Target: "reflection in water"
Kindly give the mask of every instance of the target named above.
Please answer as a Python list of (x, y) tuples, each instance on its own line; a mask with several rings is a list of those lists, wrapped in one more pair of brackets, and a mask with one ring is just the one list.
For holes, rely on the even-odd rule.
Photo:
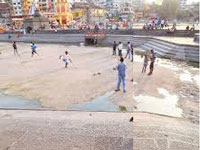
[(112, 96), (114, 93), (114, 91), (111, 91), (104, 94), (105, 95), (96, 98), (91, 101), (89, 101), (83, 104), (77, 104), (72, 106), (71, 109), (71, 110), (88, 111), (100, 111), (98, 112), (112, 111), (117, 112), (115, 111), (120, 111), (118, 106), (114, 104), (108, 100), (110, 96)]
[(182, 115), (182, 109), (178, 108), (177, 106), (178, 100), (179, 100), (177, 95), (171, 95), (167, 90), (162, 88), (158, 88), (159, 95), (160, 94), (164, 96), (164, 98), (160, 98), (148, 96), (145, 96), (141, 95), (133, 97), (134, 100), (138, 103), (137, 108), (138, 111), (144, 111), (154, 113), (171, 116), (176, 117), (181, 117)]
[(21, 97), (17, 96), (10, 96), (2, 94), (0, 94), (0, 108), (18, 109), (32, 109), (41, 108), (41, 106), (39, 102), (40, 101), (35, 100), (31, 100), (25, 99)]

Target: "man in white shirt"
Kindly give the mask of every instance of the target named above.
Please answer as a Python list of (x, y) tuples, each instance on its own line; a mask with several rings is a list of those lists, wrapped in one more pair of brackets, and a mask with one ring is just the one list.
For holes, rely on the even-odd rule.
[(118, 47), (118, 55), (122, 57), (122, 52), (123, 46), (122, 42), (119, 42)]

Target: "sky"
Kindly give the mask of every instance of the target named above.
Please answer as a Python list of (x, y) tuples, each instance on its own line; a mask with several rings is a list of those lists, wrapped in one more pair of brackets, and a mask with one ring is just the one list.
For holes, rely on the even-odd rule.
[[(193, 3), (193, 2), (200, 2), (200, 0), (187, 0), (187, 4)], [(157, 0), (146, 0), (146, 2), (151, 3)], [(158, 0), (157, 1), (158, 1)]]

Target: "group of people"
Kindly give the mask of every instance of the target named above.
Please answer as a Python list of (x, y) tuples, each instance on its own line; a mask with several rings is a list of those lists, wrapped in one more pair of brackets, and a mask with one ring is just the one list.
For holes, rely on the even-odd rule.
[[(113, 46), (113, 55), (116, 55), (116, 49), (118, 49), (118, 54), (120, 57), (120, 62), (117, 66), (116, 68), (118, 72), (118, 78), (117, 85), (115, 91), (120, 91), (120, 86), (122, 82), (123, 91), (125, 94), (126, 90), (126, 85), (125, 81), (126, 75), (126, 66), (124, 62), (124, 59), (127, 58), (128, 55), (130, 60), (130, 54), (132, 57), (131, 61), (133, 62), (133, 57), (134, 53), (133, 44), (130, 44), (130, 42), (127, 43), (127, 52), (125, 57), (123, 59), (122, 53), (122, 49), (123, 47), (122, 42), (119, 42), (118, 46), (115, 41), (113, 45)], [(153, 49), (150, 52), (150, 54), (147, 50), (144, 55), (144, 61), (142, 71), (142, 73), (146, 73), (146, 69), (150, 60), (150, 70), (148, 74), (148, 75), (152, 75), (154, 69), (154, 65), (156, 58), (156, 54)]]
[[(130, 60), (131, 58), (131, 62), (133, 62), (134, 53), (133, 44), (132, 45), (129, 41), (127, 44), (126, 52), (126, 56), (124, 58), (122, 53), (123, 45), (120, 41), (118, 45), (114, 40), (113, 49), (113, 55), (116, 55), (118, 49), (118, 54), (120, 58), (120, 62), (115, 69), (118, 71), (118, 78), (117, 85), (115, 91), (120, 91), (120, 86), (122, 82), (123, 91), (125, 94), (126, 90), (126, 85), (125, 81), (126, 75), (126, 66), (124, 62), (124, 59), (128, 57)], [(152, 49), (149, 54), (148, 50), (144, 55), (144, 61), (142, 71), (142, 73), (146, 73), (146, 69), (149, 63), (148, 63), (150, 60), (150, 72), (147, 74), (150, 75), (153, 73), (154, 65), (156, 57), (156, 55), (153, 49)], [(63, 59), (62, 60), (65, 64), (65, 68), (67, 68), (70, 61), (72, 64), (72, 59), (71, 59), (69, 54), (68, 51), (64, 51), (66, 52), (62, 55), (60, 55), (59, 59)], [(35, 43), (31, 42), (32, 58), (35, 54), (39, 55), (37, 52), (37, 47)], [(17, 51), (17, 46), (16, 42), (13, 42), (14, 55), (15, 55), (19, 56), (18, 49)]]
[[(37, 48), (36, 44), (32, 42), (31, 43), (31, 51), (32, 49), (31, 53), (33, 58), (34, 54), (37, 54), (39, 57), (39, 55), (36, 50)], [(14, 41), (12, 46), (13, 46), (14, 51), (14, 55), (20, 56), (18, 52), (17, 45), (15, 41)]]
[[(120, 41), (117, 45), (116, 41), (114, 41), (113, 46), (113, 55), (117, 55), (117, 50), (118, 52), (118, 56), (123, 57), (123, 52), (122, 54), (123, 47), (123, 43), (121, 42)], [(129, 41), (127, 44), (126, 52), (126, 56), (123, 58), (127, 58), (127, 56), (129, 60), (130, 58), (132, 63), (133, 62), (134, 56), (134, 52), (133, 43), (132, 45)]]
[(168, 26), (168, 21), (163, 19), (153, 18), (154, 19), (150, 19), (148, 23), (146, 23), (143, 27), (143, 29), (148, 30), (159, 29), (163, 29), (164, 27), (168, 27), (169, 25)]

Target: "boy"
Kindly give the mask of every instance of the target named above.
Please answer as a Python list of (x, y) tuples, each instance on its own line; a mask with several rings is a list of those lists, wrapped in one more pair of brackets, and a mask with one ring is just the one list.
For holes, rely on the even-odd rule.
[(66, 50), (64, 55), (60, 55), (59, 59), (61, 59), (62, 57), (62, 59), (65, 64), (65, 68), (67, 68), (68, 64), (68, 59), (72, 64), (72, 61), (68, 53), (68, 50), (67, 52)]
[(17, 49), (17, 46), (15, 41), (14, 40), (13, 47), (14, 51), (14, 55), (18, 55), (19, 56)]
[(117, 67), (118, 73), (118, 80), (117, 87), (115, 91), (118, 92), (116, 91), (120, 91), (120, 85), (122, 81), (123, 91), (125, 94), (126, 90), (125, 80), (126, 74), (126, 65), (124, 64), (124, 60), (121, 56), (120, 61), (120, 62)]
[(35, 43), (30, 42), (32, 43), (31, 47), (32, 51), (32, 58), (34, 54), (37, 54), (39, 57), (39, 55), (36, 51), (37, 45), (36, 47)]

